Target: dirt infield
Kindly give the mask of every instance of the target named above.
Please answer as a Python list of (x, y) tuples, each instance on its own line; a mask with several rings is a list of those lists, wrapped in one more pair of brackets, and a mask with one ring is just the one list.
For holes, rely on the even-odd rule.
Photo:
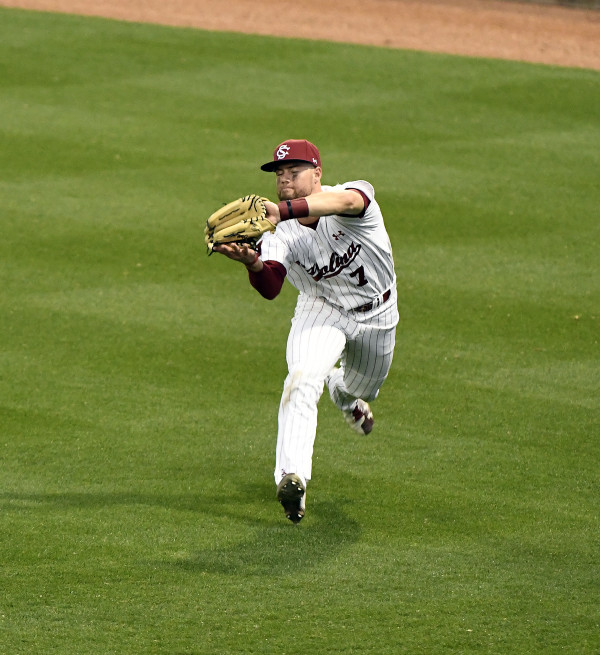
[(600, 70), (600, 15), (598, 11), (528, 3), (506, 2), (502, 0), (329, 0), (305, 0), (301, 3), (275, 3), (269, 0), (0, 0), (1, 6), (111, 17), (124, 20), (203, 28), (214, 30), (317, 39), (474, 56), (499, 58)]

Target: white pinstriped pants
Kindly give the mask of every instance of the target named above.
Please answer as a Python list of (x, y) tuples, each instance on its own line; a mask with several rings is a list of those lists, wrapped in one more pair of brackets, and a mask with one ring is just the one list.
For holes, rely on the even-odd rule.
[[(356, 322), (351, 315), (331, 306), (321, 299), (300, 294), (287, 343), (286, 355), (288, 371), (279, 408), (275, 471), (276, 485), (286, 473), (296, 473), (309, 480), (311, 476), (313, 450), (317, 427), (317, 404), (322, 394), (326, 377), (332, 401), (343, 411), (350, 410), (358, 397), (368, 402), (375, 399), (388, 374), (393, 358), (398, 311), (394, 291), (384, 311), (365, 323)], [(340, 367), (328, 378), (339, 359)]]

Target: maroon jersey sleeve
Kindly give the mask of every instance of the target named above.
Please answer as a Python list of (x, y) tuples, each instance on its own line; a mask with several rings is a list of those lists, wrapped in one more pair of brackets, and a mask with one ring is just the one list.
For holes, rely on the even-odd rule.
[(269, 300), (273, 299), (280, 293), (286, 274), (286, 269), (280, 262), (268, 260), (263, 262), (263, 269), (259, 272), (255, 272), (249, 271), (249, 280), (251, 285), (265, 298)]

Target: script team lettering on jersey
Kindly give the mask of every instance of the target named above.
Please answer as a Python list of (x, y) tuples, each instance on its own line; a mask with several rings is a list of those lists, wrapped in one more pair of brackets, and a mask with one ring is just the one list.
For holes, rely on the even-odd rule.
[(356, 259), (361, 249), (361, 245), (352, 242), (345, 253), (343, 255), (339, 255), (335, 252), (331, 254), (329, 265), (321, 267), (316, 263), (308, 269), (304, 269), (312, 276), (315, 281), (332, 278), (338, 275)]

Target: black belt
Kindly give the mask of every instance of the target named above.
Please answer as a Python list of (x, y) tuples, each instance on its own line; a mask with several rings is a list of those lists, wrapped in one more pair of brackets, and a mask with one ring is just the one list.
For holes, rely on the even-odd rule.
[(390, 298), (391, 294), (391, 290), (388, 290), (383, 294), (381, 303), (379, 305), (373, 302), (371, 302), (353, 309), (352, 311), (363, 313), (372, 310), (373, 308), (383, 304)]

